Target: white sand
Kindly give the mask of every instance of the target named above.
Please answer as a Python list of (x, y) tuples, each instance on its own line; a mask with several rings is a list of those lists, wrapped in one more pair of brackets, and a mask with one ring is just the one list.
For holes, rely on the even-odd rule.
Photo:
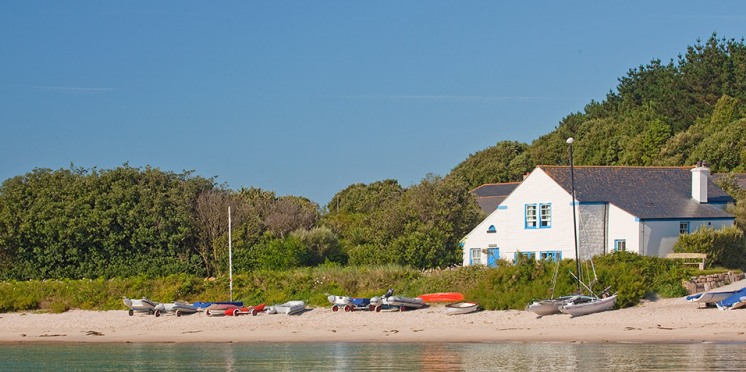
[(592, 342), (673, 342), (688, 343), (711, 342), (746, 342), (746, 309), (727, 311), (702, 307), (681, 298), (645, 302), (635, 307), (572, 318), (563, 314), (538, 318), (528, 311), (484, 311), (463, 315), (446, 315), (443, 306), (433, 306), (422, 309), (403, 312), (332, 312), (330, 307), (310, 309), (299, 315), (267, 315), (232, 317), (210, 317), (200, 314), (179, 317), (168, 315), (158, 317), (136, 314), (130, 317), (126, 310), (112, 311), (88, 311), (74, 310), (59, 314), (15, 313), (0, 314), (0, 342), (303, 342)]

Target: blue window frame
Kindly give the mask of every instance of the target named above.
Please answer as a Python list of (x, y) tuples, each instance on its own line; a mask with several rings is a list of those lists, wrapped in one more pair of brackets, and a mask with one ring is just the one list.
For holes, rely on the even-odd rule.
[(556, 262), (561, 261), (562, 257), (561, 251), (543, 251), (541, 252), (540, 253), (540, 259), (543, 260), (555, 261)]
[(526, 229), (545, 228), (550, 228), (552, 223), (551, 203), (541, 203), (539, 204), (526, 204), (524, 210), (524, 225)]
[(622, 239), (617, 239), (619, 240), (614, 240), (614, 251), (626, 251), (626, 240)]
[(494, 225), (490, 225), (487, 231), (487, 233), (496, 233), (496, 229)]
[(679, 225), (680, 225), (679, 230), (679, 234), (688, 234), (690, 231), (690, 226), (689, 222), (680, 222)]
[(540, 204), (539, 210), (540, 212), (540, 228), (550, 228), (551, 226), (551, 203), (546, 203), (548, 204)]
[(530, 229), (536, 228), (537, 226), (538, 213), (536, 204), (526, 204), (525, 207), (525, 216), (524, 214), (525, 222), (525, 228)]
[(535, 259), (536, 255), (536, 252), (515, 252), (514, 257), (514, 263), (518, 262), (519, 258), (523, 257), (524, 258), (531, 259)]

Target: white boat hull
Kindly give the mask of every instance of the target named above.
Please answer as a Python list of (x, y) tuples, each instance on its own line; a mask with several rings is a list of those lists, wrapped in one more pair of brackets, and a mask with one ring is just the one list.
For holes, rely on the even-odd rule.
[(719, 302), (733, 295), (737, 291), (727, 291), (725, 292), (705, 292), (699, 295), (694, 295), (687, 297), (689, 302), (702, 303), (714, 303)]
[(146, 298), (136, 299), (130, 299), (126, 297), (123, 297), (123, 304), (129, 308), (129, 315), (132, 316), (134, 312), (144, 312), (150, 314), (155, 313), (155, 309), (159, 304)]
[(280, 314), (291, 315), (299, 313), (305, 310), (305, 301), (288, 301), (287, 303), (272, 306), (267, 312), (270, 314)]
[(535, 301), (528, 305), (527, 310), (536, 314), (540, 317), (548, 315), (559, 314), (561, 313), (560, 308), (572, 302), (576, 303), (592, 301), (595, 297), (579, 295), (571, 295), (567, 296), (563, 296), (552, 299), (539, 300)]
[(343, 296), (329, 295), (327, 298), (329, 302), (333, 305), (340, 306), (342, 307), (351, 303), (351, 298), (348, 296)]
[(198, 312), (198, 308), (192, 304), (181, 302), (175, 302), (171, 303), (161, 303), (155, 307), (156, 312), (156, 316), (165, 313), (172, 313), (179, 317), (182, 315), (193, 314)]
[(616, 294), (605, 298), (596, 298), (590, 302), (576, 303), (572, 302), (560, 307), (560, 312), (571, 315), (571, 317), (586, 315), (612, 309), (614, 307), (617, 295)]
[(471, 313), (477, 311), (479, 307), (478, 303), (472, 302), (457, 302), (459, 303), (448, 304), (444, 307), (447, 315), (455, 315), (466, 314)]

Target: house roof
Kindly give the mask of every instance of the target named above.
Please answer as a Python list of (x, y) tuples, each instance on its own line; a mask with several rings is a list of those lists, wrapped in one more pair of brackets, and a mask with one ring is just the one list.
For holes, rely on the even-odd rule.
[(510, 194), (521, 182), (513, 182), (511, 183), (507, 183), (485, 184), (478, 187), (470, 191), (470, 193), (474, 194), (478, 197), (487, 197), (506, 196)]
[[(692, 178), (691, 167), (639, 167), (575, 166), (574, 171), (576, 199), (581, 203), (608, 202), (641, 219), (704, 218), (734, 218), (730, 215), (717, 206), (697, 203), (691, 196)], [(537, 166), (569, 193), (572, 191), (570, 167), (566, 166)], [(709, 178), (707, 187), (708, 203), (725, 203), (734, 201)]]
[(469, 191), (476, 196), (477, 203), (485, 214), (489, 214), (496, 210), (497, 206), (521, 183), (518, 182), (511, 183), (485, 184)]

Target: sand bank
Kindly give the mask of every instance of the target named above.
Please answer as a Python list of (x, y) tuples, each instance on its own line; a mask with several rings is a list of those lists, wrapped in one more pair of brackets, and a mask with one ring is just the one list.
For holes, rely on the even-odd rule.
[(74, 310), (59, 314), (17, 313), (0, 314), (0, 342), (154, 342), (158, 343), (227, 342), (591, 342), (595, 343), (618, 342), (660, 342), (689, 343), (712, 342), (746, 342), (746, 309), (727, 311), (702, 307), (681, 298), (645, 302), (635, 307), (571, 318), (567, 315), (555, 315), (538, 318), (528, 311), (484, 311), (463, 315), (446, 315), (443, 306), (432, 306), (422, 309), (403, 312), (332, 312), (330, 307), (309, 309), (302, 314), (293, 316), (260, 314), (256, 316), (226, 317), (208, 317), (201, 313), (179, 317), (167, 315), (158, 317), (137, 314), (129, 317), (126, 310), (112, 311), (90, 311)]

